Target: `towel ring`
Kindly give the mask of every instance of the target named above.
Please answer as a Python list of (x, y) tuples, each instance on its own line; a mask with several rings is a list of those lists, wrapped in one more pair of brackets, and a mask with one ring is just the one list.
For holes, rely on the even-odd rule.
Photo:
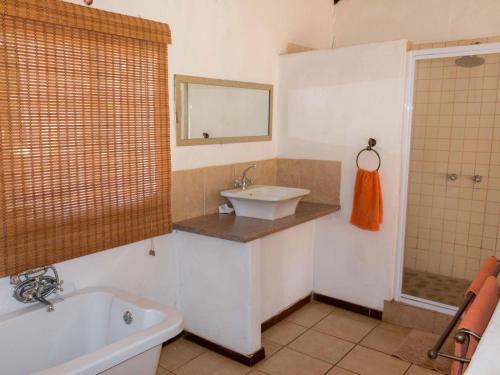
[(368, 142), (368, 146), (359, 151), (356, 158), (356, 164), (359, 169), (359, 156), (365, 151), (372, 151), (377, 155), (378, 159), (378, 165), (376, 169), (377, 172), (380, 168), (381, 164), (381, 159), (379, 153), (374, 149), (373, 148), (376, 144), (376, 140), (372, 138), (369, 138)]

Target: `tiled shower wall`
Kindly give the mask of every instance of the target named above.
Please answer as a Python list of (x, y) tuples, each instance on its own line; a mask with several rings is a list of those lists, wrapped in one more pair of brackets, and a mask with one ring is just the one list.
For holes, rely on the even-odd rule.
[[(500, 54), (483, 55), (486, 61), (482, 66), (470, 68), (458, 67), (455, 63), (455, 58), (446, 58), (417, 61), (415, 88), (413, 130), (412, 137), (405, 249), (405, 267), (418, 270), (460, 278), (472, 279), (479, 269), (484, 258), (493, 255), (500, 257), (499, 223), (500, 207), (500, 99), (499, 84)], [(471, 178), (475, 175), (482, 175), (482, 182), (476, 184)], [(457, 181), (450, 181), (446, 176), (453, 173), (458, 175)]]

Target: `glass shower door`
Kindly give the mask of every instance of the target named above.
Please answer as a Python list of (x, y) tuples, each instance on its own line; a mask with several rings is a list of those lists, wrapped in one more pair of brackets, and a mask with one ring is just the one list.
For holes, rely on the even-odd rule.
[(479, 270), (484, 259), (492, 255), (500, 256), (499, 226), (500, 206), (500, 53), (482, 55), (432, 58), (416, 60), (413, 102), (413, 111), (404, 249), (403, 294), (452, 306), (459, 306), (470, 282)]

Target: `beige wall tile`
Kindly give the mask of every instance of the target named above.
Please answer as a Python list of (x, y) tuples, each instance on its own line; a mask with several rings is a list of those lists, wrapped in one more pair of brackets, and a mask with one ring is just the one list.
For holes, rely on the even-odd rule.
[(174, 222), (194, 217), (200, 216), (204, 214), (204, 174), (203, 169), (194, 169), (190, 170), (174, 171), (172, 174), (172, 217)]
[[(305, 200), (310, 202), (332, 204), (339, 204), (340, 186), (340, 162), (332, 161), (292, 159), (270, 159), (256, 162), (257, 168), (248, 172), (247, 176), (251, 179), (253, 184), (270, 185), (278, 185), (307, 188), (312, 192)], [(216, 213), (219, 205), (227, 201), (219, 195), (221, 190), (232, 188), (235, 179), (240, 176), (244, 168), (250, 166), (253, 162), (247, 162), (228, 165), (216, 166), (190, 170), (174, 171), (172, 177), (172, 212), (174, 222), (206, 214)]]
[[(247, 175), (252, 181), (252, 184), (263, 185), (276, 185), (277, 163), (277, 159), (270, 159), (268, 160), (256, 161), (255, 163), (257, 167), (255, 170), (250, 170)], [(255, 162), (246, 162), (242, 163), (232, 164), (233, 170), (233, 180), (239, 178), (245, 168), (253, 164)]]
[(220, 195), (220, 191), (230, 189), (234, 187), (233, 169), (231, 165), (225, 165), (223, 166), (218, 166), (203, 168), (204, 178), (204, 195), (205, 199), (204, 208), (204, 214), (214, 213), (218, 212), (218, 206), (226, 202), (226, 199)]
[[(487, 64), (472, 68), (456, 67), (454, 58), (439, 59), (417, 62), (417, 77), (416, 88), (419, 110), (415, 111), (410, 168), (409, 204), (407, 215), (415, 218), (412, 225), (417, 228), (409, 228), (411, 221), (407, 220), (407, 232), (416, 234), (414, 244), (410, 239), (406, 244), (406, 251), (420, 251), (405, 257), (405, 266), (428, 272), (437, 272), (448, 275), (471, 275), (476, 266), (466, 265), (466, 260), (477, 260), (483, 252), (492, 251), (498, 246), (494, 232), (498, 230), (498, 220), (494, 214), (487, 212), (490, 205), (500, 203), (500, 153), (491, 152), (500, 149), (500, 102), (498, 84), (500, 73), (500, 54), (485, 56)], [(457, 173), (460, 177), (455, 183), (446, 180), (446, 173)], [(429, 233), (431, 228), (443, 227), (439, 238)], [(484, 176), (480, 184), (471, 181), (474, 174)], [(448, 254), (441, 266), (439, 253)], [(483, 231), (483, 225), (488, 225), (488, 237)], [(459, 41), (465, 45), (471, 41)], [(463, 227), (472, 224), (471, 229)]]
[(336, 161), (311, 160), (297, 159), (278, 159), (277, 176), (277, 184), (285, 186), (299, 187), (311, 190), (311, 194), (303, 199), (305, 201), (318, 203), (339, 204), (341, 163)]

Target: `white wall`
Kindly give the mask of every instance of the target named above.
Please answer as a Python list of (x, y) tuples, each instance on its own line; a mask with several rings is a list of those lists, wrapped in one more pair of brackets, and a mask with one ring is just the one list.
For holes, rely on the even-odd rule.
[[(278, 54), (284, 50), (288, 40), (319, 48), (327, 48), (330, 44), (332, 33), (332, 8), (330, 0), (126, 0), (94, 0), (94, 7), (129, 15), (142, 17), (168, 23), (172, 29), (173, 43), (169, 49), (169, 64), (170, 108), (174, 109), (173, 92), (173, 73), (276, 84)], [(74, 282), (81, 286), (104, 285), (121, 287), (170, 305), (175, 306), (176, 273), (175, 269), (176, 255), (172, 243), (172, 234), (157, 239), (157, 257), (148, 257), (149, 241), (143, 241), (59, 264), (62, 278), (68, 283)], [(271, 158), (276, 156), (276, 140), (269, 142), (251, 143), (247, 144), (176, 147), (172, 141), (172, 155), (173, 169), (178, 170), (205, 166)], [(0, 280), (0, 313), (23, 307), (12, 299), (7, 277)], [(171, 110), (171, 139), (175, 140), (175, 116)], [(70, 0), (74, 3), (83, 4), (83, 0)]]
[[(278, 109), (280, 113), (278, 153), (279, 157), (333, 160), (342, 161), (340, 202), (342, 208), (338, 213), (317, 221), (316, 228), (314, 287), (315, 292), (377, 309), (382, 309), (384, 299), (392, 298), (395, 263), (399, 194), (405, 74), (405, 41), (398, 41), (282, 56), (280, 60), (280, 96)], [(355, 158), (358, 151), (366, 146), (369, 136), (378, 140), (377, 148), (382, 158), (381, 174), (385, 215), (383, 224), (380, 232), (363, 231), (349, 224), (352, 202), (354, 180), (356, 171)], [(374, 161), (367, 157), (363, 159), (364, 167), (369, 167)]]
[(260, 321), (263, 322), (281, 312), (313, 291), (314, 251), (314, 239), (316, 224), (316, 219), (265, 237), (260, 239), (261, 259), (261, 310)]
[[(176, 289), (177, 267), (172, 235), (155, 237), (156, 257), (148, 256), (150, 241), (146, 240), (56, 264), (59, 275), (64, 281), (64, 292), (71, 292), (74, 288), (79, 289), (92, 286), (108, 286), (120, 288), (168, 305), (174, 306), (176, 299)], [(12, 296), (13, 290), (8, 278), (1, 278), (0, 283), (0, 315), (27, 306), (16, 301)]]
[(405, 39), (415, 42), (428, 42), (467, 39), (500, 35), (500, 1), (495, 0), (364, 0), (341, 0), (335, 7), (335, 46), (345, 46), (366, 43)]
[(178, 258), (180, 283), (178, 308), (183, 316), (186, 330), (225, 347), (246, 355), (251, 355), (261, 348), (261, 323), (284, 310), (291, 305), (311, 293), (313, 289), (313, 260), (316, 219), (247, 243), (241, 243), (182, 232), (176, 233), (176, 244), (179, 249)]
[(184, 319), (184, 328), (188, 331), (239, 353), (250, 356), (261, 348), (260, 293), (260, 259), (261, 249), (259, 240), (246, 243), (242, 243), (183, 232), (177, 233), (180, 283), (178, 308)]
[[(333, 8), (331, 0), (95, 0), (93, 7), (168, 23), (171, 27), (173, 43), (169, 48), (170, 109), (174, 108), (173, 74), (184, 74), (215, 78), (275, 84), (277, 76), (277, 55), (285, 50), (287, 42), (292, 41), (317, 48), (326, 48), (330, 46), (332, 37)], [(241, 152), (241, 144), (172, 147), (173, 170), (178, 170), (236, 162), (271, 158), (275, 156), (276, 140), (272, 142), (248, 143), (245, 147), (245, 152)], [(175, 116), (171, 110), (171, 139), (175, 140)], [(73, 3), (82, 4), (84, 0), (68, 0)]]

